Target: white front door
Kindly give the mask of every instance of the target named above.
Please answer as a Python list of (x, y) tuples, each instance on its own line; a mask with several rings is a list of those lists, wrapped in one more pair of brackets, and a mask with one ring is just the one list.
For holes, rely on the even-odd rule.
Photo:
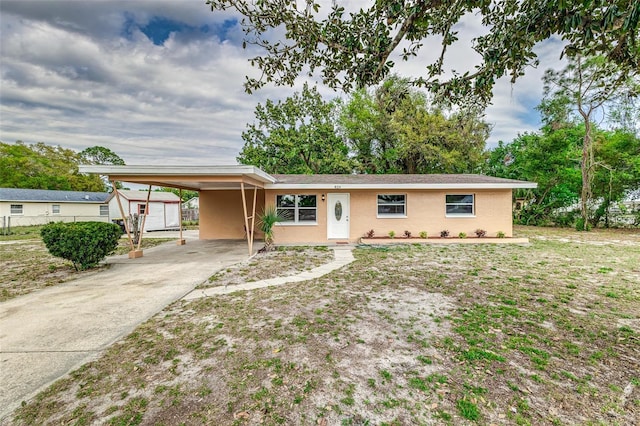
[(327, 196), (327, 235), (328, 239), (348, 239), (350, 230), (349, 225), (349, 217), (350, 213), (349, 202), (349, 193), (329, 193)]

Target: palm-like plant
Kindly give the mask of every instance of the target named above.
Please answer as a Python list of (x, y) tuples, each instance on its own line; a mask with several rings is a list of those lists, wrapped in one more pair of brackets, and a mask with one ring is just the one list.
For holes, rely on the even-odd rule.
[(265, 245), (264, 250), (267, 251), (273, 250), (274, 246), (273, 244), (274, 240), (274, 232), (273, 228), (276, 223), (284, 221), (288, 219), (288, 215), (283, 211), (278, 211), (274, 205), (267, 205), (259, 217), (259, 225), (261, 230), (264, 234)]

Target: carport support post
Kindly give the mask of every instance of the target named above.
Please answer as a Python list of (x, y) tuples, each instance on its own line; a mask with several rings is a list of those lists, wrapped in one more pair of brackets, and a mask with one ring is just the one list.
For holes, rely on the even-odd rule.
[(254, 228), (255, 226), (255, 212), (256, 208), (257, 192), (257, 186), (254, 185), (254, 191), (253, 204), (251, 220), (251, 227), (250, 246), (251, 255), (253, 251), (253, 246), (255, 230)]
[(183, 235), (182, 230), (183, 232), (182, 217), (182, 190), (183, 189), (179, 188), (179, 200), (180, 198), (179, 205), (179, 240), (177, 241), (177, 245), (185, 245), (185, 240), (183, 239)]
[(139, 238), (137, 250), (142, 255), (141, 245), (142, 241), (146, 218), (149, 212), (149, 203), (152, 185), (149, 185), (148, 192), (146, 200), (145, 208), (145, 212), (142, 219), (142, 223), (139, 235)]
[(131, 235), (127, 219), (125, 216), (118, 190), (116, 184), (115, 179), (112, 183), (113, 190), (114, 190), (119, 209), (128, 238), (131, 249), (129, 253), (129, 258), (141, 257), (139, 256), (132, 256), (132, 253), (135, 253), (135, 249)]
[[(245, 190), (244, 182), (240, 182), (243, 205), (244, 217), (245, 227), (247, 238), (248, 248), (250, 257), (253, 253), (253, 229), (249, 227), (249, 219), (247, 211), (246, 197)], [(255, 214), (251, 216), (252, 222), (252, 226), (253, 228), (254, 218)], [(255, 213), (255, 200), (254, 202), (253, 210)], [(254, 188), (254, 200), (255, 198), (255, 186)]]

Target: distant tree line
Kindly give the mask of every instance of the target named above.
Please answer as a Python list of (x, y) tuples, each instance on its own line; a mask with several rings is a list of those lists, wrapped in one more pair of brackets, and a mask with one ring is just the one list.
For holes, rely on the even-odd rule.
[(472, 109), (453, 111), (432, 105), (425, 93), (411, 86), (408, 80), (393, 76), (375, 89), (355, 91), (349, 99), (325, 101), (316, 89), (305, 85), (301, 93), (297, 93), (283, 101), (275, 102), (268, 100), (264, 105), (259, 104), (255, 110), (256, 119), (241, 136), (245, 143), (237, 159), (241, 164), (253, 164), (270, 173), (367, 173), (372, 174), (395, 173), (467, 173), (480, 171), (484, 160), (484, 149), (491, 127), (485, 122), (481, 111)]
[[(44, 143), (26, 144), (21, 141), (11, 144), (0, 142), (0, 187), (11, 188), (102, 192), (112, 190), (111, 185), (105, 178), (94, 174), (84, 174), (79, 172), (79, 165), (125, 165), (124, 159), (108, 148), (100, 146), (88, 147), (80, 152), (54, 145), (48, 145)], [(198, 191), (182, 190), (182, 202), (198, 195)], [(180, 190), (173, 188), (157, 188), (156, 191), (172, 192), (179, 196)], [(119, 189), (122, 183), (117, 182)]]
[(58, 146), (50, 145), (41, 142), (33, 144), (26, 144), (21, 141), (11, 144), (0, 142), (0, 187), (57, 190), (90, 191), (98, 192), (108, 190), (108, 185), (97, 175), (81, 174), (79, 170), (79, 164), (124, 164), (123, 160), (109, 149), (97, 146), (88, 148), (80, 152)]

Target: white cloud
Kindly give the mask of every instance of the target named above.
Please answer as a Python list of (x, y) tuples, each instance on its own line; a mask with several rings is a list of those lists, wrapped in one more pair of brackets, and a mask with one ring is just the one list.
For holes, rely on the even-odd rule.
[[(240, 135), (250, 117), (259, 97), (245, 95), (242, 85), (244, 74), (253, 72), (246, 61), (247, 53), (236, 44), (221, 42), (215, 36), (184, 41), (174, 34), (161, 46), (155, 45), (137, 29), (133, 30), (129, 38), (122, 36), (119, 27), (125, 19), (116, 20), (117, 10), (105, 14), (118, 24), (103, 38), (104, 24), (93, 34), (80, 24), (72, 25), (71, 20), (81, 18), (65, 11), (73, 8), (55, 10), (49, 20), (33, 11), (34, 17), (3, 16), (2, 56), (3, 60), (0, 139), (8, 143), (18, 139), (28, 142), (42, 141), (80, 150), (88, 146), (97, 144), (109, 147), (130, 163), (157, 163), (171, 161), (198, 163), (232, 163), (242, 144)], [(200, 2), (197, 7), (178, 7), (175, 3), (161, 2), (159, 10), (168, 13), (168, 17), (195, 25), (204, 25), (202, 15), (214, 17), (208, 24), (217, 20)], [(150, 2), (136, 2), (137, 15), (147, 16), (141, 22), (146, 22), (157, 9), (147, 12)], [(177, 8), (191, 11), (172, 14)], [(105, 9), (105, 3), (98, 3), (98, 9)]]
[[(165, 164), (169, 163), (194, 164), (233, 163), (242, 146), (241, 133), (254, 118), (255, 105), (268, 99), (283, 99), (301, 87), (306, 78), (300, 78), (293, 88), (268, 86), (252, 95), (244, 94), (245, 75), (259, 76), (259, 71), (250, 67), (247, 59), (257, 54), (255, 48), (241, 49), (242, 32), (237, 26), (225, 31), (225, 40), (220, 40), (221, 26), (233, 16), (228, 12), (211, 13), (203, 0), (174, 1), (164, 0), (106, 1), (31, 1), (3, 0), (0, 4), (2, 14), (0, 52), (2, 63), (0, 94), (0, 141), (11, 142), (19, 139), (29, 143), (44, 142), (80, 150), (97, 144), (108, 147), (125, 159), (128, 164)], [(541, 69), (528, 71), (523, 84), (510, 85), (501, 80), (496, 87), (494, 104), (487, 112), (488, 121), (495, 123), (492, 141), (512, 139), (519, 132), (531, 130), (531, 106), (536, 104), (541, 92)], [(470, 48), (470, 37), (482, 30), (476, 18), (468, 17), (460, 24), (461, 40), (450, 52), (450, 65), (457, 70), (474, 66), (479, 59)], [(161, 17), (196, 28), (209, 27), (211, 32), (175, 32), (161, 45), (155, 45), (140, 29), (155, 18)], [(396, 60), (398, 73), (422, 75), (427, 60), (433, 60), (440, 50), (423, 48), (423, 57), (408, 63)], [(539, 53), (548, 65), (557, 63), (557, 45), (550, 43), (540, 46)], [(321, 86), (319, 91), (329, 98), (339, 94)], [(359, 2), (347, 2), (350, 9), (356, 8)]]

